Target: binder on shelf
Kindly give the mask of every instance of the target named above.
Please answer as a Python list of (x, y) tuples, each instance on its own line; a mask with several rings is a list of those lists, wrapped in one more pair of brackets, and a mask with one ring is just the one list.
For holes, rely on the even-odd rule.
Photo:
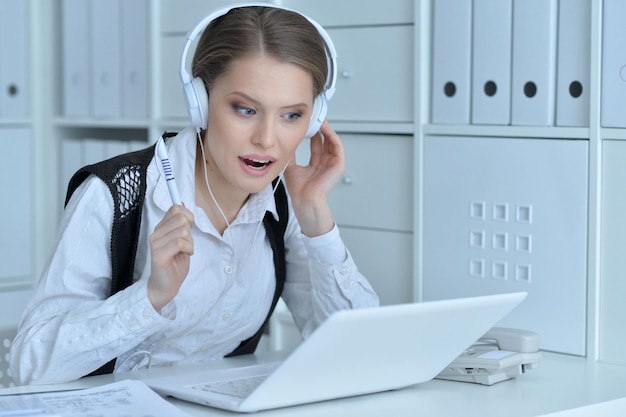
[(27, 73), (29, 75), (27, 54), (30, 50), (28, 42), (27, 31), (29, 26), (27, 22), (27, 1), (0, 0), (0, 118), (15, 118), (26, 117), (28, 113), (27, 105), (28, 89)]
[(556, 125), (561, 126), (589, 126), (589, 104), (590, 100), (589, 91), (590, 76), (591, 4), (590, 0), (559, 0), (558, 23), (557, 87), (556, 94)]
[(431, 92), (432, 98), (432, 108), (431, 119), (432, 123), (470, 124), (470, 93), (471, 81), (470, 77), (471, 63), (471, 36), (472, 0), (438, 0), (433, 3), (433, 59)]
[(626, 117), (624, 111), (626, 104), (626, 57), (623, 53), (626, 49), (626, 28), (624, 24), (624, 17), (626, 13), (626, 2), (619, 0), (604, 0), (602, 44), (603, 44), (602, 57), (601, 118), (601, 125), (605, 127), (626, 127)]
[(120, 17), (121, 5), (119, 0), (90, 0), (91, 11), (90, 27), (92, 44), (91, 48), (92, 92), (91, 96), (92, 116), (106, 118), (119, 118), (121, 114), (121, 52), (121, 42)]
[(513, 125), (548, 126), (554, 125), (556, 58), (557, 10), (557, 0), (525, 0), (513, 2), (512, 97), (511, 110), (511, 121)]
[(91, 114), (90, 105), (91, 75), (90, 66), (89, 7), (89, 2), (82, 0), (62, 0), (62, 54), (63, 76), (63, 116), (87, 117)]
[(472, 48), (473, 53), (472, 68), (472, 79), (471, 120), (473, 124), (483, 124), (506, 125), (510, 124), (511, 116), (511, 49), (512, 27), (512, 0), (474, 0)]
[(149, 105), (148, 52), (149, 48), (148, 15), (148, 0), (134, 0), (132, 1), (123, 1), (121, 5), (121, 28), (122, 50), (121, 54), (122, 66), (121, 83), (122, 105), (122, 117), (127, 118), (147, 118)]

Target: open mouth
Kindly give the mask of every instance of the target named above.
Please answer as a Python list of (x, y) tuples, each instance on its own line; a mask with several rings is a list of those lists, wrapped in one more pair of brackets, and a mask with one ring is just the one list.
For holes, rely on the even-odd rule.
[(245, 158), (240, 157), (240, 160), (243, 162), (249, 167), (253, 169), (261, 170), (267, 167), (273, 163), (273, 161), (267, 160), (261, 160)]

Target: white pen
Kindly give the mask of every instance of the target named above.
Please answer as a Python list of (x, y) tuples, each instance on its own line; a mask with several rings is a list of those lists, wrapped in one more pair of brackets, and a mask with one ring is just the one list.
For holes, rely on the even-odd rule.
[(161, 137), (157, 143), (157, 154), (161, 162), (164, 174), (169, 191), (173, 204), (178, 205), (182, 205), (179, 193), (177, 188), (173, 171), (169, 159), (166, 147), (165, 147), (163, 138)]

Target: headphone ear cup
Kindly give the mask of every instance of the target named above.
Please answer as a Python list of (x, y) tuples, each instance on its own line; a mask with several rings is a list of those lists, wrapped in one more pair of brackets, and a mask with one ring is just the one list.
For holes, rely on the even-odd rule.
[(208, 95), (203, 81), (198, 77), (194, 77), (187, 83), (183, 84), (184, 93), (188, 112), (192, 126), (203, 130), (207, 128), (208, 122)]
[(308, 129), (305, 135), (305, 138), (310, 138), (316, 134), (320, 130), (321, 126), (324, 121), (326, 117), (327, 109), (327, 103), (323, 93), (314, 99), (313, 109)]

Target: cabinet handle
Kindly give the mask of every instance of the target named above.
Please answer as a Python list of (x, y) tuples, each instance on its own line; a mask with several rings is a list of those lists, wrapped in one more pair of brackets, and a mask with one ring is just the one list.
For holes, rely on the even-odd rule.
[(342, 178), (342, 180), (343, 184), (350, 185), (354, 182), (352, 177), (348, 175), (347, 175)]
[(352, 71), (347, 70), (343, 70), (342, 72), (341, 70), (341, 77), (345, 79), (349, 79), (352, 78), (353, 75)]

